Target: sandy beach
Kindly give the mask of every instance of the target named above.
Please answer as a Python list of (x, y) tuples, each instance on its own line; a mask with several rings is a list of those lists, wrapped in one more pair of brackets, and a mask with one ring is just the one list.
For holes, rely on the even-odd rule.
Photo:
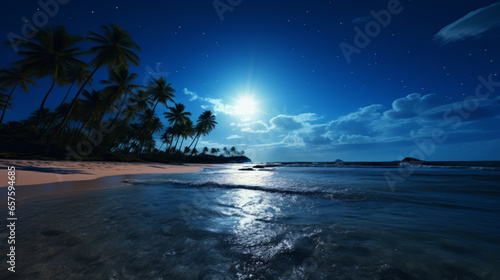
[(5, 196), (7, 188), (8, 167), (15, 166), (15, 183), (17, 200), (21, 200), (42, 195), (47, 196), (56, 196), (63, 193), (67, 194), (73, 192), (97, 189), (101, 189), (124, 186), (128, 184), (122, 182), (127, 175), (150, 174), (188, 173), (201, 171), (205, 168), (214, 166), (209, 164), (186, 164), (180, 165), (156, 163), (118, 162), (76, 161), (55, 161), (33, 160), (22, 160), (0, 159), (1, 178), (5, 179), (1, 181), (0, 188), (0, 196)]
[[(207, 164), (191, 164), (179, 165), (156, 163), (117, 162), (78, 161), (53, 161), (31, 160), (20, 160), (0, 159), (1, 178), (7, 178), (7, 166), (14, 166), (16, 170), (16, 177), (15, 186), (23, 186), (61, 182), (93, 180), (103, 177), (121, 175), (144, 174), (169, 173), (187, 173), (200, 171), (207, 167), (212, 166)], [(6, 180), (2, 180), (0, 187), (7, 187)]]

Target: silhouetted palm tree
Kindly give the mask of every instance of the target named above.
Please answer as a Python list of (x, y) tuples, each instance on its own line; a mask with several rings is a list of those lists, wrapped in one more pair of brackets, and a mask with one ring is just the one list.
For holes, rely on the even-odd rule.
[(40, 109), (42, 109), (49, 95), (57, 82), (61, 86), (67, 85), (67, 69), (74, 68), (83, 68), (87, 64), (77, 59), (76, 56), (81, 55), (81, 48), (74, 45), (84, 40), (84, 37), (68, 34), (64, 26), (56, 26), (51, 30), (49, 27), (41, 28), (31, 25), (37, 29), (37, 31), (34, 37), (30, 40), (15, 38), (12, 43), (23, 49), (17, 53), (26, 58), (16, 63), (28, 72), (33, 74), (38, 78), (42, 78), (47, 76), (51, 77), (53, 81), (41, 104)]
[(10, 103), (12, 95), (14, 91), (18, 85), (26, 92), (28, 92), (28, 84), (31, 84), (37, 86), (36, 83), (31, 80), (26, 73), (25, 73), (17, 67), (16, 68), (4, 69), (0, 70), (0, 85), (6, 88), (12, 88), (6, 100), (2, 111), (2, 115), (0, 119), (0, 127), (1, 125), (7, 109)]
[(174, 147), (174, 151), (175, 149), (179, 140), (181, 128), (181, 125), (189, 120), (189, 116), (191, 116), (191, 112), (185, 112), (185, 107), (182, 103), (178, 103), (173, 107), (169, 107), (170, 112), (165, 112), (164, 115), (165, 117), (174, 128), (178, 130), (177, 137), (178, 137), (175, 145)]
[(167, 84), (166, 79), (162, 77), (158, 79), (153, 79), (146, 88), (147, 93), (152, 96), (150, 97), (154, 103), (153, 112), (156, 108), (160, 102), (166, 106), (168, 101), (173, 102), (173, 99), (175, 90), (171, 87), (171, 83)]
[(172, 131), (172, 127), (168, 127), (164, 133), (162, 135), (160, 139), (162, 140), (162, 143), (160, 147), (159, 148), (160, 151), (162, 147), (165, 143), (169, 143), (171, 139)]
[(193, 144), (196, 139), (195, 147), (194, 145), (193, 150), (195, 149), (202, 134), (203, 135), (207, 135), (210, 131), (214, 129), (217, 123), (215, 120), (215, 115), (213, 115), (211, 111), (205, 111), (199, 116), (195, 130), (196, 131), (196, 135), (189, 147)]
[(121, 68), (128, 69), (128, 62), (135, 66), (139, 66), (139, 57), (133, 51), (134, 49), (140, 51), (140, 47), (133, 41), (131, 35), (119, 26), (114, 24), (108, 24), (108, 26), (101, 26), (104, 34), (103, 36), (91, 31), (87, 39), (92, 42), (97, 44), (88, 51), (89, 54), (95, 54), (96, 56), (91, 62), (91, 64), (94, 68), (89, 77), (82, 85), (73, 100), (69, 110), (63, 121), (53, 137), (54, 138), (57, 136), (65, 125), (74, 108), (80, 94), (97, 70), (102, 66), (107, 66), (110, 68), (119, 69)]
[(91, 92), (84, 90), (83, 93), (83, 98), (78, 100), (78, 103), (75, 109), (75, 117), (80, 120), (82, 124), (80, 128), (76, 134), (76, 136), (80, 134), (86, 126), (90, 123), (98, 123), (103, 113), (106, 109), (107, 102), (105, 98), (101, 91), (92, 90)]
[(191, 115), (191, 113), (189, 112), (185, 112), (185, 105), (181, 104), (182, 103), (179, 103), (175, 104), (175, 107), (169, 107), (170, 112), (164, 112), (165, 118), (170, 122), (168, 123), (173, 124), (173, 126), (182, 124), (183, 123), (188, 120)]
[(132, 105), (131, 106), (131, 109), (135, 110), (137, 112), (143, 112), (147, 109), (152, 105), (152, 101), (150, 97), (146, 92), (142, 90), (138, 90), (137, 93), (133, 94), (128, 100), (128, 104)]
[(150, 109), (146, 109), (143, 114), (142, 113), (139, 117), (140, 123), (142, 124), (142, 128), (139, 133), (138, 137), (139, 143), (140, 141), (139, 148), (136, 150), (137, 154), (141, 152), (148, 139), (148, 138), (152, 137), (153, 134), (159, 131), (157, 128), (161, 126), (160, 130), (162, 127), (163, 129), (163, 125), (159, 119), (155, 115), (154, 111)]
[(189, 119), (188, 118), (185, 122), (180, 125), (180, 138), (182, 138), (182, 140), (180, 144), (179, 149), (180, 151), (182, 148), (183, 142), (188, 138), (193, 136), (194, 134), (193, 122)]
[(231, 155), (230, 154), (230, 151), (226, 148), (228, 147), (224, 147), (223, 149), (223, 153), (227, 156)]
[[(108, 112), (112, 110), (112, 106), (121, 100), (121, 104), (119, 105), (117, 113), (111, 124), (115, 122), (119, 115), (127, 98), (127, 94), (133, 94), (134, 90), (139, 88), (139, 85), (132, 84), (134, 79), (136, 79), (138, 75), (135, 73), (129, 74), (128, 69), (121, 68), (117, 71), (115, 70), (109, 70), (109, 76), (108, 80), (102, 80), (101, 83), (108, 86), (103, 89), (103, 93), (108, 97), (106, 99), (108, 103), (106, 105)], [(105, 112), (101, 115), (101, 121), (102, 119)]]
[[(167, 151), (170, 151), (175, 138), (180, 136), (180, 131), (181, 133), (180, 127), (179, 125), (175, 125), (170, 127), (172, 128), (170, 132), (171, 132), (171, 137), (172, 139), (170, 143), (168, 149), (167, 147)], [(175, 148), (174, 146), (174, 150), (175, 152)], [(177, 146), (177, 141), (176, 144)]]
[(30, 117), (27, 118), (28, 123), (35, 125), (42, 129), (43, 128), (50, 125), (53, 118), (52, 119), (53, 112), (49, 111), (51, 110), (47, 108), (40, 109), (40, 108), (30, 114)]
[[(90, 72), (88, 69), (88, 65), (87, 65), (83, 67), (70, 67), (67, 71), (67, 80), (69, 84), (70, 82), (70, 86), (64, 98), (61, 102), (60, 106), (64, 103), (67, 98), (68, 97), (71, 90), (74, 85), (81, 86), (90, 76)], [(91, 85), (92, 78), (90, 78), (89, 82), (86, 84)]]
[(5, 93), (6, 92), (6, 88), (2, 86), (0, 86), (0, 111), (4, 112), (4, 109), (11, 109), (11, 106), (10, 99), (8, 103), (7, 101), (8, 97)]

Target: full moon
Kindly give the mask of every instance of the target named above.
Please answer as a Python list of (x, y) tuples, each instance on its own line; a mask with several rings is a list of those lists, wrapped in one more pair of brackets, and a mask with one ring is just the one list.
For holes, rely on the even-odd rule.
[(258, 108), (257, 105), (258, 105), (253, 96), (249, 96), (247, 95), (241, 97), (237, 100), (235, 108), (236, 114), (240, 115), (243, 117), (248, 117), (246, 118), (253, 116), (256, 112)]

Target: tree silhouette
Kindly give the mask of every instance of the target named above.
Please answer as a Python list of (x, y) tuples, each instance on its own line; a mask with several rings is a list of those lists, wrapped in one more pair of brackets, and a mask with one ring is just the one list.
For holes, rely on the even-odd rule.
[(72, 35), (67, 32), (64, 26), (58, 26), (52, 29), (46, 26), (45, 29), (32, 25), (37, 31), (34, 37), (30, 40), (15, 38), (12, 43), (18, 46), (22, 50), (17, 53), (26, 58), (15, 63), (26, 71), (33, 74), (38, 78), (50, 76), (53, 81), (39, 108), (42, 109), (49, 95), (57, 83), (61, 86), (67, 85), (67, 70), (71, 68), (82, 68), (86, 67), (86, 63), (77, 59), (76, 56), (81, 55), (81, 48), (74, 45), (85, 39), (84, 37)]
[(30, 79), (27, 74), (18, 67), (13, 68), (0, 70), (0, 85), (6, 88), (12, 88), (9, 95), (8, 95), (3, 107), (2, 114), (0, 118), (0, 127), (2, 123), (7, 109), (10, 103), (12, 95), (18, 85), (26, 92), (28, 92), (28, 84), (37, 86), (35, 82)]
[(91, 64), (94, 68), (89, 77), (82, 85), (74, 98), (68, 111), (64, 119), (52, 138), (58, 137), (58, 135), (64, 127), (72, 112), (80, 94), (98, 69), (102, 66), (107, 66), (110, 68), (119, 69), (121, 68), (128, 69), (128, 63), (137, 66), (139, 65), (139, 57), (133, 51), (134, 49), (140, 51), (140, 47), (133, 41), (129, 33), (123, 30), (120, 26), (114, 24), (110, 24), (107, 26), (102, 26), (102, 28), (104, 35), (100, 35), (90, 30), (88, 40), (98, 45), (91, 47), (87, 53), (96, 55)]

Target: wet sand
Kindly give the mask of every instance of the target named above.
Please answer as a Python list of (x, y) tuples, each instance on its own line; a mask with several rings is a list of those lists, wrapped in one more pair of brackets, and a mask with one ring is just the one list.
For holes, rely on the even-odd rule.
[(0, 181), (0, 197), (6, 195), (8, 183), (8, 166), (15, 166), (15, 183), (17, 200), (43, 195), (48, 195), (57, 196), (58, 194), (79, 191), (117, 187), (126, 185), (123, 180), (137, 174), (153, 174), (186, 173), (196, 172), (215, 165), (205, 164), (186, 164), (180, 165), (156, 163), (105, 162), (89, 161), (54, 161), (32, 160), (20, 160), (0, 159)]

